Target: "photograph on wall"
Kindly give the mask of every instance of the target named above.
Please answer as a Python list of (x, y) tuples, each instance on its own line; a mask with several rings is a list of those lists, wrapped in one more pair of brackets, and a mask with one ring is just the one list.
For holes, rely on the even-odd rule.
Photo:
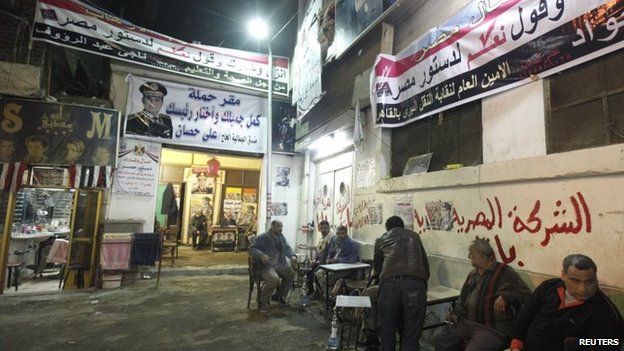
[(382, 224), (383, 222), (383, 203), (373, 203), (375, 204), (371, 204), (368, 208), (368, 214), (370, 222), (370, 224)]
[(425, 204), (426, 208), (427, 218), (428, 220), (425, 228), (431, 230), (450, 231), (453, 229), (453, 206), (451, 202), (446, 202), (439, 201), (435, 202), (428, 202)]
[(276, 167), (275, 180), (275, 185), (278, 186), (284, 187), (289, 186), (290, 179), (290, 167), (282, 166), (278, 166)]
[(198, 194), (193, 194), (190, 199), (190, 207), (192, 214), (194, 214), (201, 210), (204, 215), (206, 216), (208, 223), (212, 223), (213, 217), (213, 201), (212, 195)]
[(409, 196), (399, 196), (395, 198), (393, 211), (393, 215), (400, 217), (403, 221), (406, 229), (413, 230), (413, 202)]
[(272, 133), (272, 150), (275, 152), (294, 153), (294, 149), (296, 136), (296, 108), (289, 103), (279, 102), (275, 102), (271, 105), (273, 106)]
[(223, 205), (223, 216), (225, 220), (230, 221), (237, 221), (242, 210), (242, 193), (243, 189), (238, 187), (226, 187), (224, 196)]
[(270, 208), (272, 217), (273, 216), (284, 216), (288, 215), (288, 207), (287, 203), (283, 202), (272, 202)]
[(193, 170), (193, 174), (190, 180), (191, 184), (191, 194), (212, 194), (214, 187), (214, 177), (208, 177), (205, 172), (200, 172), (196, 173)]
[(0, 101), (0, 107), (3, 122), (0, 126), (0, 162), (8, 163), (21, 161), (30, 165), (74, 165), (97, 166), (115, 166), (119, 129), (119, 111), (95, 107), (43, 102), (31, 100), (6, 98)]

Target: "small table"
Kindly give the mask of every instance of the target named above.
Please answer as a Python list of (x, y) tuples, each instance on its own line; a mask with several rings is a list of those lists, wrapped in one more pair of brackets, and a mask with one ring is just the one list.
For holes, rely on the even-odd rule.
[[(454, 307), (455, 303), (458, 299), (460, 295), (460, 291), (455, 289), (450, 288), (445, 286), (430, 286), (427, 291), (427, 306), (431, 306), (446, 303), (450, 303)], [(442, 322), (426, 326), (423, 326), (422, 330), (430, 329), (446, 325)]]
[(329, 310), (329, 272), (336, 272), (353, 271), (369, 269), (371, 267), (370, 264), (358, 262), (356, 263), (343, 263), (327, 264), (321, 265), (318, 267), (326, 272), (325, 290), (325, 309), (327, 313)]

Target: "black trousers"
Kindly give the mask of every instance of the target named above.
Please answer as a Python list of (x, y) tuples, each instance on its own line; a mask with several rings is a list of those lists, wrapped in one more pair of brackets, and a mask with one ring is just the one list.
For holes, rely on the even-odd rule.
[(427, 286), (425, 281), (418, 278), (406, 276), (391, 278), (381, 281), (377, 304), (377, 327), (380, 332), (381, 346), (381, 351), (391, 351), (395, 350), (396, 342), (396, 333), (399, 332), (400, 336), (401, 351), (412, 350), (419, 350), (419, 340), (425, 317), (427, 297), (426, 294)]

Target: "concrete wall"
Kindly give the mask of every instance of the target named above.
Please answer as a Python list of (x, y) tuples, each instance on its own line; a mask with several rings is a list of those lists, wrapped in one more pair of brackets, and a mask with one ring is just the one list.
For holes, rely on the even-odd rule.
[[(371, 258), (374, 240), (385, 231), (383, 223), (372, 223), (374, 210), (381, 203), (383, 221), (394, 213), (394, 203), (398, 197), (413, 204), (411, 217), (415, 231), (421, 234), (426, 249), (432, 256), (432, 284), (438, 283), (460, 288), (470, 267), (467, 257), (468, 244), (477, 236), (490, 239), (499, 260), (505, 261), (517, 269), (532, 288), (547, 277), (560, 275), (562, 258), (569, 253), (583, 253), (593, 257), (599, 268), (599, 278), (602, 285), (620, 297), (624, 295), (624, 275), (613, 261), (624, 248), (624, 200), (618, 193), (624, 183), (624, 144), (546, 155), (545, 110), (544, 81), (538, 81), (482, 100), (483, 165), (439, 172), (389, 178), (390, 131), (375, 128), (368, 108), (364, 130), (365, 140), (354, 154), (354, 179), (358, 178), (359, 165), (374, 159), (374, 182), (361, 188), (354, 181), (353, 218), (352, 237), (364, 243), (362, 257)], [(430, 29), (444, 22), (468, 2), (457, 0), (441, 3), (429, 0), (424, 2), (416, 14), (402, 23), (395, 25), (394, 52), (399, 52)], [(434, 229), (441, 201), (452, 204), (452, 230)]]
[(290, 167), (290, 179), (289, 186), (279, 186), (275, 185), (275, 179), (273, 176), (272, 195), (272, 203), (287, 203), (289, 213), (285, 216), (273, 216), (272, 219), (276, 219), (282, 221), (283, 225), (283, 233), (288, 242), (295, 251), (296, 244), (304, 242), (305, 234), (298, 229), (305, 223), (300, 223), (301, 200), (303, 175), (303, 157), (297, 156), (278, 154), (274, 154), (272, 158), (272, 175), (276, 174), (277, 167)]

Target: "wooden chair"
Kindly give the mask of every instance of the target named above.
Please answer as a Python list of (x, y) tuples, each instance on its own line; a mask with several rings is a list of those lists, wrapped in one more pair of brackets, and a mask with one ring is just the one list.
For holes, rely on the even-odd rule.
[(260, 303), (260, 293), (263, 286), (265, 282), (261, 275), (261, 266), (257, 259), (255, 259), (249, 255), (248, 260), (249, 287), (247, 309), (251, 309), (250, 308), (251, 297), (254, 289), (255, 284), (257, 292), (256, 300), (259, 307)]
[(177, 239), (178, 226), (171, 225), (163, 231), (163, 248), (162, 255), (169, 254), (171, 255), (171, 267), (175, 266), (175, 260), (178, 256), (178, 249), (179, 243)]

